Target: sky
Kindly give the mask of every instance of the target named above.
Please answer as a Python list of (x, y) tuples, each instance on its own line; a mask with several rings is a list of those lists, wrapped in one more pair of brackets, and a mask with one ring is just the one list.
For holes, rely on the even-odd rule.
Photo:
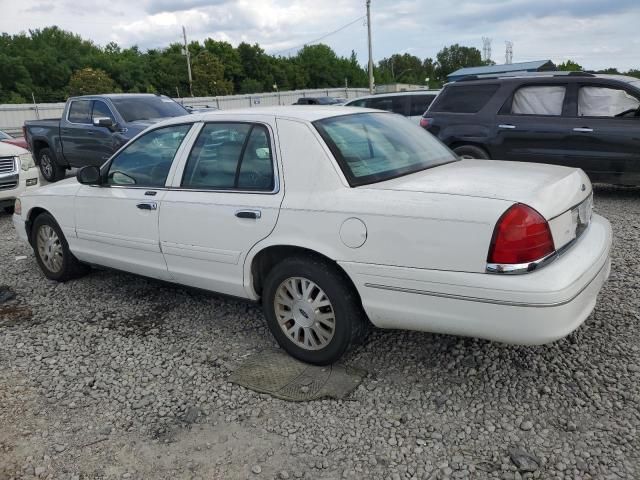
[[(505, 61), (505, 41), (513, 41), (513, 62), (552, 59), (556, 64), (571, 58), (588, 70), (615, 67), (622, 71), (640, 67), (640, 37), (637, 33), (640, 22), (640, 0), (371, 0), (373, 55), (375, 62), (394, 53), (410, 53), (421, 58), (434, 57), (442, 47), (456, 43), (482, 49), (482, 37), (492, 38), (492, 60), (499, 64)], [(367, 30), (364, 20), (366, 0), (104, 0), (99, 2), (74, 0), (0, 0), (0, 31), (12, 34), (52, 25), (74, 32), (101, 45), (114, 41), (125, 47), (136, 45), (143, 49), (163, 47), (181, 40), (181, 26), (186, 25), (189, 40), (202, 40), (209, 37), (236, 45), (241, 42), (258, 43), (270, 54), (294, 55), (297, 48), (351, 23), (345, 28), (321, 40), (345, 57), (354, 50), (363, 66), (367, 60)]]

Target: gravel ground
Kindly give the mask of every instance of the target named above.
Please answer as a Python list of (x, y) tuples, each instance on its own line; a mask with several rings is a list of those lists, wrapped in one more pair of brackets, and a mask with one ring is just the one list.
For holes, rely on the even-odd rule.
[(61, 285), (44, 279), (30, 250), (16, 239), (8, 215), (0, 216), (0, 283), (15, 289), (16, 298), (0, 305), (0, 478), (105, 479), (182, 479), (287, 478), (440, 479), (451, 478), (640, 479), (640, 328), (639, 301), (640, 189), (599, 188), (596, 193), (596, 210), (611, 220), (615, 234), (612, 273), (592, 317), (571, 337), (545, 347), (519, 347), (457, 337), (410, 332), (375, 331), (366, 345), (346, 357), (346, 363), (364, 368), (370, 373), (349, 399), (288, 403), (229, 384), (228, 375), (251, 353), (275, 346), (257, 306), (114, 272), (96, 271), (84, 278)]

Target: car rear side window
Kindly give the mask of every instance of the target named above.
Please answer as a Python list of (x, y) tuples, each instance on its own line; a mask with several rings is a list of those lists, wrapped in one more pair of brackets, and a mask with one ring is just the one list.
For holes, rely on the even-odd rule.
[(164, 186), (175, 155), (185, 137), (192, 125), (188, 124), (181, 124), (155, 129), (136, 139), (117, 155), (110, 164), (107, 179), (107, 184), (117, 186), (144, 187), (160, 188)]
[(511, 114), (530, 115), (560, 116), (562, 113), (566, 90), (565, 86), (554, 86), (549, 85), (545, 86), (527, 86), (519, 88), (512, 97)]
[(83, 124), (91, 124), (91, 100), (75, 100), (71, 102), (69, 109), (68, 118), (68, 122)]
[(435, 97), (435, 95), (413, 95), (409, 96), (410, 102), (410, 109), (409, 116), (419, 116), (423, 115)]
[(204, 126), (195, 143), (186, 164), (181, 186), (190, 189), (215, 190), (228, 190), (233, 189), (244, 190), (271, 191), (274, 187), (274, 179), (272, 155), (267, 129), (263, 126), (246, 123), (209, 123)]
[(447, 88), (439, 95), (430, 108), (430, 111), (436, 112), (463, 113), (477, 113), (488, 103), (498, 89), (500, 84), (485, 84), (481, 85), (453, 85)]

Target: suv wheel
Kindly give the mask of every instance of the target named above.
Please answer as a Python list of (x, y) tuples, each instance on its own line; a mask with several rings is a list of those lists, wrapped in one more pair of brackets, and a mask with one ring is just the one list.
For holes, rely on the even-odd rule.
[(369, 324), (358, 297), (352, 286), (335, 267), (321, 260), (311, 257), (293, 257), (280, 262), (270, 271), (265, 280), (263, 292), (263, 307), (269, 328), (281, 347), (294, 357), (305, 362), (320, 365), (326, 365), (335, 362), (353, 346), (363, 342), (367, 332)]
[(479, 147), (472, 145), (464, 145), (454, 148), (453, 150), (460, 158), (465, 159), (490, 159), (489, 154), (483, 149)]

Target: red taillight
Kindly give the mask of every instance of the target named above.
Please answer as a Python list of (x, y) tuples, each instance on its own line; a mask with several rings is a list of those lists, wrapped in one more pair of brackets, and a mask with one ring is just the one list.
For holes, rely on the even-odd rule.
[(509, 208), (499, 219), (494, 230), (488, 256), (488, 263), (497, 264), (518, 264), (529, 263), (543, 258), (554, 252), (554, 243), (548, 223), (537, 211), (524, 204), (516, 204)]
[(433, 119), (431, 118), (422, 117), (420, 120), (420, 126), (424, 128), (428, 128), (432, 125), (433, 121)]

